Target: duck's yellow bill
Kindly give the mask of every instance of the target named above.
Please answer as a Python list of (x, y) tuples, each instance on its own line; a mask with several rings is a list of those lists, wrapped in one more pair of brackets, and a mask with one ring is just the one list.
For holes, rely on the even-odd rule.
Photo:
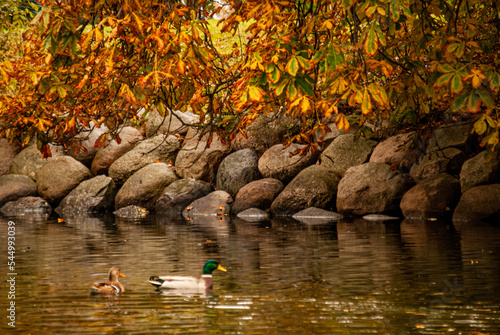
[(120, 271), (119, 276), (122, 277), (127, 277), (122, 273)]
[(217, 268), (217, 270), (224, 271), (222, 272), (227, 272), (227, 270), (219, 264)]

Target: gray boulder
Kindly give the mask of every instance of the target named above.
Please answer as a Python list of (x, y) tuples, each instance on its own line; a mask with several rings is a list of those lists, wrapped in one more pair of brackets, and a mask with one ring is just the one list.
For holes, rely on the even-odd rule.
[(205, 181), (211, 183), (215, 182), (217, 170), (224, 157), (230, 152), (230, 144), (222, 142), (218, 135), (212, 134), (213, 138), (209, 145), (209, 140), (210, 134), (204, 134), (201, 138), (195, 129), (189, 129), (184, 143), (175, 160), (176, 172), (182, 178), (192, 178)]
[(411, 183), (403, 177), (400, 173), (392, 170), (388, 164), (382, 163), (368, 163), (361, 165), (352, 167), (347, 170), (344, 176), (339, 183), (337, 197), (337, 211), (342, 214), (349, 214), (360, 215), (398, 212), (400, 201), (403, 195), (410, 187)]
[(270, 209), (273, 215), (280, 216), (291, 215), (309, 207), (313, 207), (329, 209), (335, 207), (335, 203), (338, 185), (340, 180), (339, 175), (321, 166), (314, 165), (306, 168), (299, 173), (284, 189), (273, 202)]
[(154, 108), (149, 111), (145, 132), (147, 137), (151, 137), (160, 134), (185, 134), (190, 126), (199, 122), (199, 116), (188, 111), (184, 112), (176, 110), (167, 112), (166, 116), (161, 116), (155, 107)]
[(95, 143), (98, 138), (109, 130), (104, 124), (100, 127), (95, 127), (92, 121), (90, 127), (84, 127), (81, 132), (77, 134), (74, 138), (70, 140), (66, 149), (67, 154), (71, 156), (85, 165), (90, 166), (93, 159), (97, 152), (99, 148), (95, 146)]
[(112, 140), (107, 146), (99, 148), (91, 164), (91, 170), (95, 175), (102, 174), (106, 174), (111, 164), (126, 153), (133, 149), (137, 142), (138, 142), (144, 138), (139, 131), (135, 128), (129, 126), (124, 128), (119, 132), (120, 144), (117, 143), (116, 139)]
[(321, 154), (320, 159), (320, 165), (342, 176), (351, 166), (355, 166), (367, 162), (377, 142), (361, 137), (356, 140), (354, 134), (339, 135)]
[(205, 196), (194, 201), (182, 211), (183, 218), (187, 218), (199, 216), (222, 216), (230, 214), (230, 207), (233, 201), (233, 199), (230, 194), (224, 191), (217, 190)]
[(316, 162), (319, 154), (319, 152), (312, 153), (309, 151), (305, 154), (301, 156), (298, 154), (293, 154), (299, 150), (304, 148), (304, 145), (296, 144), (295, 143), (285, 148), (282, 144), (278, 144), (265, 151), (258, 161), (258, 169), (264, 178), (274, 178), (279, 180), (286, 184), (290, 182), (300, 171)]
[(130, 219), (134, 220), (139, 219), (143, 219), (147, 217), (147, 216), (150, 212), (145, 208), (139, 206), (133, 205), (128, 205), (130, 206), (123, 207), (113, 212), (114, 215), (120, 218)]
[(403, 214), (406, 218), (443, 218), (447, 214), (451, 214), (451, 210), (455, 207), (459, 200), (460, 196), (460, 185), (458, 180), (448, 174), (438, 174), (419, 183), (406, 192), (401, 200), (400, 207)]
[(427, 178), (431, 178), (441, 173), (448, 173), (452, 175), (458, 174), (466, 158), (465, 154), (461, 150), (451, 147), (445, 149), (433, 152), (431, 155), (423, 155), (411, 168), (410, 175), (415, 182), (419, 182)]
[(47, 201), (40, 197), (27, 196), (19, 199), (5, 203), (0, 209), (1, 212), (6, 215), (36, 214), (49, 214), (52, 212), (52, 208)]
[(306, 224), (323, 224), (328, 223), (335, 222), (343, 218), (343, 215), (330, 211), (314, 207), (310, 207), (298, 212), (292, 216), (296, 220)]
[(272, 178), (266, 178), (254, 181), (247, 184), (241, 188), (235, 198), (231, 211), (236, 214), (251, 208), (256, 208), (262, 210), (268, 210), (274, 200), (284, 188), (283, 184), (280, 180)]
[(156, 201), (167, 186), (178, 179), (172, 167), (171, 167), (164, 163), (154, 163), (146, 166), (137, 171), (126, 181), (118, 192), (115, 198), (115, 208), (117, 209), (131, 205), (135, 205), (143, 207), (150, 211), (154, 210)]
[(117, 191), (114, 181), (109, 177), (102, 175), (100, 175), (82, 182), (63, 199), (55, 211), (60, 214), (67, 213), (83, 213), (104, 212), (113, 209), (114, 201)]
[(459, 149), (468, 154), (475, 146), (477, 142), (477, 135), (471, 132), (473, 126), (473, 122), (467, 122), (465, 123), (455, 123), (443, 126), (439, 128), (435, 129), (429, 141), (429, 145), (427, 151), (429, 152), (437, 150), (442, 150), (446, 148), (453, 147)]
[(48, 161), (39, 172), (37, 176), (37, 186), (38, 194), (48, 201), (50, 203), (56, 204), (58, 203), (83, 181), (92, 177), (90, 170), (81, 163), (72, 157), (68, 156), (60, 156)]
[(176, 217), (181, 215), (183, 210), (191, 203), (196, 200), (205, 196), (214, 191), (213, 187), (209, 184), (200, 180), (190, 179), (180, 179), (173, 182), (164, 189), (157, 201), (155, 205), (155, 212), (164, 215), (171, 217)]
[(379, 222), (396, 220), (400, 220), (400, 218), (395, 216), (391, 216), (382, 214), (367, 214), (369, 215), (365, 215), (361, 218), (367, 221)]
[(483, 151), (466, 161), (463, 165), (460, 174), (460, 182), (462, 194), (464, 193), (473, 187), (486, 184), (491, 184), (500, 182), (500, 153), (497, 149), (493, 154), (491, 158), (487, 159), (487, 152)]
[(32, 179), (36, 181), (38, 172), (42, 169), (44, 165), (51, 160), (55, 158), (61, 156), (65, 156), (62, 148), (50, 145), (50, 148), (52, 156), (48, 158), (42, 158), (42, 155), (36, 144), (27, 147), (17, 154), (12, 161), (10, 168), (10, 174), (20, 174), (28, 176)]
[(0, 176), (0, 206), (8, 202), (16, 200), (20, 198), (29, 196), (36, 195), (37, 191), (36, 183), (32, 179), (27, 176), (23, 175), (17, 175), (9, 174)]
[(453, 215), (453, 221), (466, 221), (495, 220), (497, 223), (500, 218), (500, 184), (492, 184), (490, 185), (485, 185), (473, 187), (463, 193)]
[(109, 169), (109, 176), (114, 180), (117, 185), (122, 185), (129, 177), (142, 168), (157, 161), (159, 161), (167, 164), (174, 161), (180, 146), (180, 141), (176, 136), (170, 135), (158, 135), (156, 136), (145, 140), (139, 143), (131, 150), (124, 154), (112, 163)]
[(249, 208), (237, 214), (237, 217), (242, 219), (248, 222), (260, 222), (269, 220), (269, 214), (266, 212), (260, 209), (256, 208)]
[(369, 162), (376, 162), (399, 166), (405, 161), (408, 160), (409, 153), (415, 137), (416, 136), (415, 132), (408, 132), (410, 133), (399, 134), (388, 138), (377, 144), (372, 153), (370, 157)]
[(0, 138), (0, 175), (9, 174), (10, 172), (10, 167), (14, 158), (20, 151), (20, 146), (16, 144), (10, 142), (4, 138)]
[(257, 117), (252, 124), (246, 127), (245, 131), (245, 136), (239, 132), (237, 132), (234, 139), (231, 143), (232, 149), (236, 151), (247, 148), (251, 148), (256, 150), (260, 156), (268, 149), (275, 145), (283, 143), (285, 137), (289, 132), (291, 128), (294, 124), (294, 120), (288, 115), (283, 113), (270, 113), (268, 114), (262, 114)]
[(258, 168), (258, 159), (257, 152), (253, 149), (247, 148), (234, 152), (223, 159), (218, 169), (217, 173), (216, 186), (218, 190), (223, 190), (235, 197), (240, 189), (248, 183), (261, 178)]

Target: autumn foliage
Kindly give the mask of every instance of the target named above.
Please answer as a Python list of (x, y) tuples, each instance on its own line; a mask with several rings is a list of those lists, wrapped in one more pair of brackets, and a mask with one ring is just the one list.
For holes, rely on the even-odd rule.
[(349, 128), (354, 122), (360, 126), (359, 134), (370, 136), (370, 129), (363, 125), (387, 120), (399, 128), (427, 128), (439, 123), (470, 118), (476, 120), (474, 129), (482, 138), (482, 145), (493, 149), (498, 142), (499, 121), (498, 108), (500, 81), (499, 35), (500, 23), (497, 1), (461, 0), (389, 0), (295, 1), (243, 0), (227, 1), (234, 11), (218, 24), (223, 32), (234, 34), (245, 27), (246, 39), (223, 51), (214, 42), (208, 19), (211, 13), (204, 9), (211, 8), (209, 1), (187, 2), (189, 6), (174, 0), (144, 2), (131, 0), (81, 1), (42, 0), (41, 9), (26, 33), (19, 58), (3, 62), (0, 67), (0, 135), (26, 143), (36, 137), (40, 147), (47, 154), (49, 142), (66, 143), (84, 128), (105, 125), (110, 129), (95, 145), (103, 145), (107, 136), (115, 136), (123, 124), (140, 124), (143, 115), (136, 115), (139, 108), (156, 109), (164, 115), (171, 109), (189, 110), (200, 115), (200, 125), (229, 139), (255, 120), (260, 114), (287, 113), (297, 122), (297, 130), (287, 141), (314, 145), (314, 133), (330, 131), (324, 119), (332, 119), (339, 128)]

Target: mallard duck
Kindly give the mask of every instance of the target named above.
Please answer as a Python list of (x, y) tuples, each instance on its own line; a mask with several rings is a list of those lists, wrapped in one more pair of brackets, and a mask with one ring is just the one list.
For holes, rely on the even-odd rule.
[(124, 292), (125, 290), (124, 286), (119, 282), (119, 277), (125, 277), (125, 275), (121, 273), (119, 267), (113, 266), (109, 271), (108, 275), (109, 281), (103, 282), (97, 282), (93, 284), (90, 288), (90, 292), (95, 294), (99, 293), (106, 294), (119, 294)]
[(223, 267), (215, 260), (210, 260), (205, 263), (202, 274), (200, 278), (189, 276), (160, 276), (162, 277), (154, 276), (150, 277), (149, 282), (156, 287), (162, 289), (181, 289), (188, 290), (195, 289), (200, 290), (207, 289), (211, 289), (213, 285), (212, 274), (213, 270), (219, 270), (224, 272), (228, 271)]

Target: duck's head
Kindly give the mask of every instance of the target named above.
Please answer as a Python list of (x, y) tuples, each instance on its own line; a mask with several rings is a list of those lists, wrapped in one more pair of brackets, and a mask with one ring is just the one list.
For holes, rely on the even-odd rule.
[(219, 270), (224, 272), (228, 271), (225, 268), (220, 265), (217, 261), (213, 260), (210, 260), (206, 262), (204, 267), (203, 270), (203, 274), (213, 274), (211, 273), (215, 270)]
[(118, 281), (118, 277), (125, 277), (125, 275), (121, 273), (119, 268), (115, 266), (110, 269), (108, 274), (109, 278), (110, 281), (114, 282)]

